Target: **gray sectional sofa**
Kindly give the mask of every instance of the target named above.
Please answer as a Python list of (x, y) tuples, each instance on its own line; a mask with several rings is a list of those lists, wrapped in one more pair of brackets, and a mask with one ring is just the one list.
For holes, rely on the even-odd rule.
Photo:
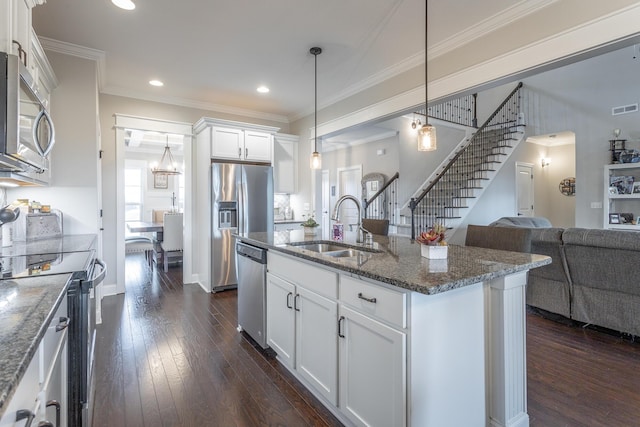
[[(470, 225), (467, 230), (466, 245), (542, 254), (550, 256), (553, 262), (549, 265), (531, 270), (529, 274), (526, 297), (527, 304), (577, 321), (595, 325), (630, 334), (640, 336), (640, 233), (624, 231), (575, 228), (554, 228), (545, 218), (504, 217), (487, 226)], [(509, 242), (499, 246), (495, 242)]]

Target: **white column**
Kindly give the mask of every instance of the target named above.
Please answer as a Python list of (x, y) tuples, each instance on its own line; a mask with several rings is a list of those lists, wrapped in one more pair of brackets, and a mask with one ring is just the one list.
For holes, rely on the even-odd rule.
[(494, 427), (529, 427), (529, 418), (527, 412), (526, 328), (525, 291), (527, 272), (524, 271), (487, 282), (485, 303), (486, 307), (487, 390), (488, 400), (488, 425)]

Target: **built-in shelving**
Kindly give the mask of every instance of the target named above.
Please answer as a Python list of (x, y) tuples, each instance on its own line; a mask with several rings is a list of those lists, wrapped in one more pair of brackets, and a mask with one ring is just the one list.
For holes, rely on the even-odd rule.
[[(604, 189), (603, 218), (603, 228), (608, 229), (631, 231), (640, 231), (640, 224), (637, 224), (637, 220), (640, 215), (640, 163), (624, 163), (618, 164), (605, 165), (604, 170), (603, 184)], [(620, 190), (616, 187), (612, 189), (611, 182), (611, 176), (629, 177), (633, 177), (633, 184), (629, 179), (626, 186), (630, 193), (626, 194), (620, 194), (615, 192)], [(621, 214), (632, 214), (632, 222), (626, 224)]]

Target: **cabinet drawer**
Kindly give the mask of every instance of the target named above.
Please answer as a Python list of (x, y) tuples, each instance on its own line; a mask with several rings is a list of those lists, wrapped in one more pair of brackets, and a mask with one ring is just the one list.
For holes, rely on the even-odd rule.
[(402, 292), (393, 291), (384, 287), (346, 276), (340, 275), (339, 296), (340, 301), (353, 307), (362, 313), (382, 320), (401, 328), (406, 328), (407, 308), (407, 294)]
[[(40, 382), (43, 384), (48, 377), (60, 345), (66, 336), (68, 327), (63, 327), (70, 324), (67, 313), (67, 297), (65, 296), (62, 300), (56, 312), (49, 325), (41, 342), (41, 354), (42, 368), (40, 372)], [(56, 328), (63, 328), (57, 331)]]
[(337, 298), (337, 274), (315, 266), (279, 254), (269, 250), (268, 255), (268, 269), (271, 273), (314, 292), (320, 295), (335, 299)]

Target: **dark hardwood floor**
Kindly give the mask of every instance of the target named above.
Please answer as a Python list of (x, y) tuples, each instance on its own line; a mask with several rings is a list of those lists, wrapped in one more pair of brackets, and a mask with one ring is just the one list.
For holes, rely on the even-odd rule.
[[(237, 332), (236, 291), (208, 294), (196, 285), (182, 285), (180, 267), (171, 268), (167, 275), (160, 269), (149, 270), (142, 255), (131, 255), (126, 259), (126, 294), (103, 299), (103, 324), (98, 326), (95, 376), (96, 390), (93, 426), (340, 426), (339, 421), (299, 384), (270, 354), (256, 350), (254, 343)], [(640, 426), (640, 344), (600, 332), (552, 321), (529, 312), (527, 319), (528, 409), (532, 426), (544, 427), (567, 426)]]

